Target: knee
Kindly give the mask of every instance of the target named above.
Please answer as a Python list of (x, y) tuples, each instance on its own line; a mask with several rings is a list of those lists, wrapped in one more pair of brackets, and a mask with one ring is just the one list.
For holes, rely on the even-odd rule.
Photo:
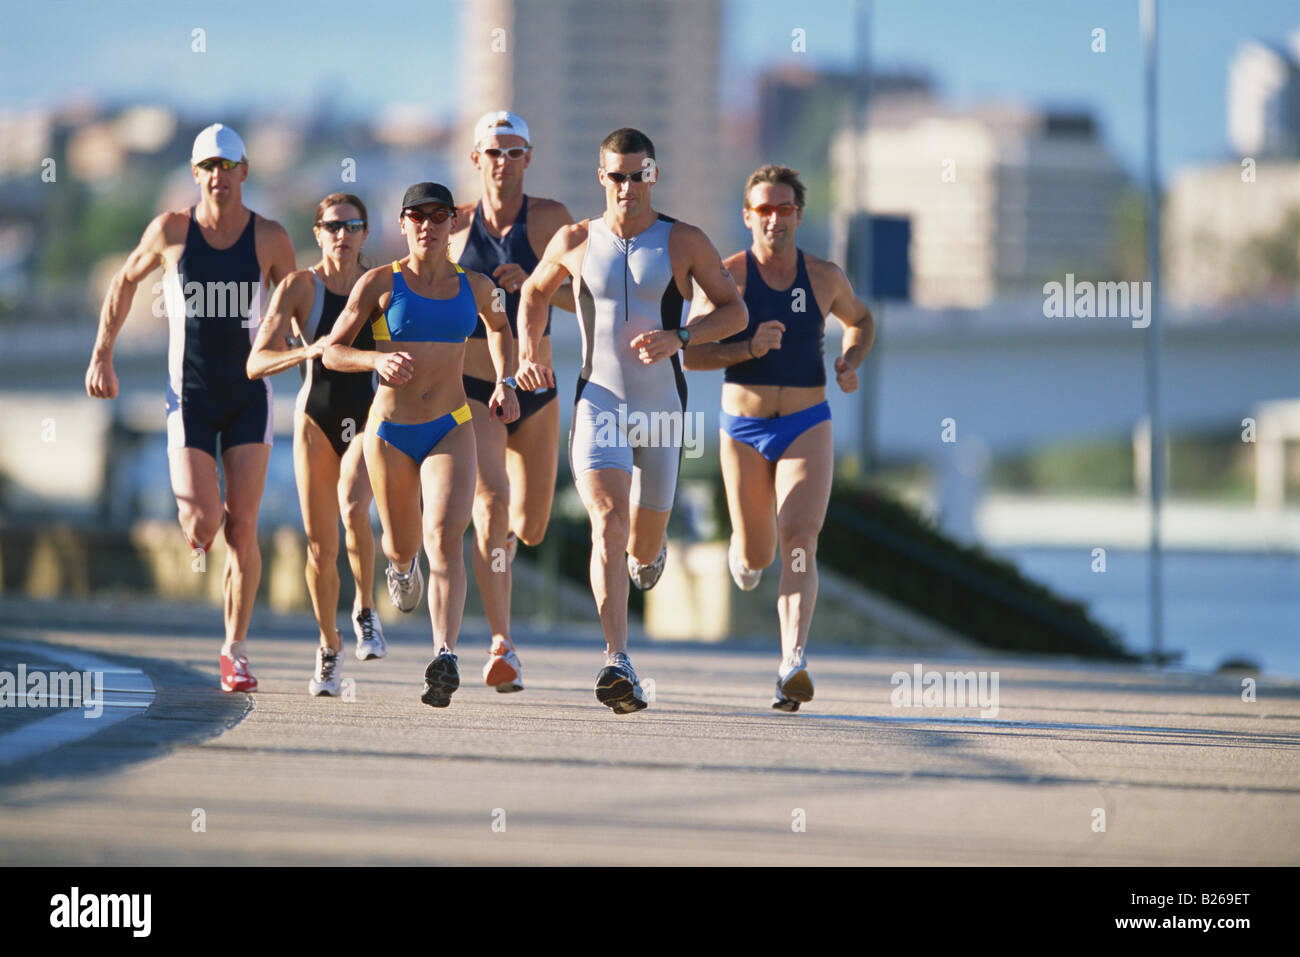
[(540, 544), (544, 537), (548, 523), (548, 515), (537, 519), (521, 518), (516, 529), (516, 533), (521, 543), (530, 547), (534, 547)]
[(742, 542), (739, 551), (746, 567), (757, 570), (768, 567), (775, 560), (775, 543), (770, 541), (762, 542), (747, 540)]
[(630, 535), (630, 522), (627, 515), (616, 511), (603, 511), (592, 514), (592, 540), (594, 546), (614, 554), (620, 554), (626, 550)]
[(473, 507), (475, 527), (484, 535), (494, 532), (501, 526), (505, 525), (508, 519), (509, 507), (509, 495), (508, 490), (491, 487), (481, 489), (476, 493)]
[(307, 548), (307, 565), (310, 570), (317, 571), (333, 567), (337, 559), (338, 550), (336, 544), (309, 541)]
[(363, 502), (355, 500), (340, 501), (340, 509), (344, 524), (349, 533), (360, 534), (369, 528), (370, 511), (368, 502)]
[(424, 547), (431, 563), (446, 566), (454, 564), (463, 559), (463, 538), (466, 526), (461, 524), (454, 527), (444, 525), (424, 531)]
[(206, 549), (212, 544), (222, 524), (223, 514), (220, 510), (212, 510), (194, 506), (182, 505), (179, 510), (178, 519), (185, 537), (191, 546)]
[(820, 523), (799, 522), (779, 525), (780, 546), (783, 552), (792, 553), (797, 549), (808, 557), (814, 556), (816, 551), (818, 537), (821, 527)]
[(253, 559), (259, 557), (256, 519), (250, 520), (237, 520), (228, 514), (225, 525), (225, 535), (227, 544), (232, 553), (242, 559)]

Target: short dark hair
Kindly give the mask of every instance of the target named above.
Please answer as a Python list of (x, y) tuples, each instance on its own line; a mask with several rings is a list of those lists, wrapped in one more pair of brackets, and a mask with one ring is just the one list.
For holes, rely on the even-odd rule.
[(801, 211), (805, 205), (805, 187), (799, 178), (799, 172), (793, 168), (772, 164), (768, 164), (759, 168), (752, 173), (746, 183), (744, 191), (744, 202), (747, 209), (749, 193), (753, 186), (762, 183), (780, 184), (789, 186), (793, 189), (795, 196), (795, 203)]
[(603, 157), (606, 152), (622, 155), (628, 155), (638, 153), (644, 153), (651, 159), (655, 159), (655, 152), (653, 144), (649, 137), (642, 132), (633, 128), (621, 128), (609, 134), (601, 143), (598, 162), (603, 162)]

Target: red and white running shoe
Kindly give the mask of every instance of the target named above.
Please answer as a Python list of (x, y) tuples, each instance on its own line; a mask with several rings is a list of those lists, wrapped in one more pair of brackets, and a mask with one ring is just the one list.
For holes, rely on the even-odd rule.
[(223, 653), (220, 657), (221, 681), (221, 687), (224, 692), (252, 692), (258, 689), (258, 680), (250, 673), (248, 659), (244, 656), (231, 657)]

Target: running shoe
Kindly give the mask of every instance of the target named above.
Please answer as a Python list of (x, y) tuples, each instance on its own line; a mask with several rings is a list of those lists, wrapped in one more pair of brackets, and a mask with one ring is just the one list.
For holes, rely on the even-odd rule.
[(258, 681), (249, 670), (248, 658), (242, 655), (232, 657), (223, 653), (220, 657), (221, 689), (225, 692), (252, 692), (258, 689)]
[(449, 706), (451, 696), (459, 687), (460, 681), (456, 655), (444, 647), (426, 668), (424, 687), (420, 700), (433, 707), (444, 708)]
[(752, 591), (757, 587), (762, 575), (762, 569), (754, 570), (746, 566), (733, 540), (730, 545), (728, 555), (730, 573), (737, 586), (743, 591)]
[(316, 670), (314, 676), (309, 682), (309, 692), (315, 696), (333, 696), (338, 695), (341, 687), (340, 666), (340, 656), (341, 650), (331, 650), (322, 646), (318, 646), (316, 658)]
[(489, 652), (490, 657), (484, 668), (484, 679), (486, 684), (494, 688), (499, 693), (511, 693), (525, 690), (522, 681), (522, 668), (512, 643), (504, 641), (495, 642)]
[(399, 572), (390, 561), (386, 570), (387, 584), (391, 601), (398, 610), (409, 613), (418, 606), (424, 583), (417, 555), (412, 561), (411, 569), (405, 573)]
[(774, 698), (771, 706), (775, 709), (793, 712), (798, 710), (800, 704), (812, 700), (814, 693), (814, 684), (807, 671), (804, 654), (790, 655), (783, 661), (778, 673)]
[(630, 578), (637, 588), (644, 591), (653, 588), (662, 575), (666, 560), (667, 548), (666, 543), (654, 562), (644, 565), (640, 564), (629, 552), (627, 556), (627, 565)]
[(383, 658), (387, 652), (386, 642), (381, 623), (374, 609), (367, 608), (358, 612), (353, 622), (357, 643), (355, 653), (357, 660), (369, 660)]
[(608, 656), (606, 667), (601, 670), (597, 677), (595, 692), (598, 701), (610, 708), (616, 714), (628, 714), (644, 709), (649, 705), (627, 655), (621, 652)]

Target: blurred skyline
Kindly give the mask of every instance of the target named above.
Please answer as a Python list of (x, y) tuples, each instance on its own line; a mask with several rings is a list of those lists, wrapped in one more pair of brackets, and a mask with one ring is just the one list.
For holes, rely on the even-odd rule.
[[(356, 3), (337, 1), (270, 5), (231, 0), (219, 10), (197, 4), (139, 0), (124, 7), (72, 0), (35, 5), (7, 4), (1, 109), (51, 108), (89, 97), (102, 102), (163, 103), (189, 116), (296, 111), (329, 104), (348, 118), (417, 106), (445, 124), (458, 119), (461, 2), (400, 0), (385, 5), (383, 17), (359, 13)], [(1093, 111), (1103, 138), (1132, 176), (1142, 173), (1142, 99), (1137, 0), (1097, 0), (1084, 6), (1001, 1), (974, 4), (943, 0), (923, 4), (877, 0), (871, 4), (871, 57), (874, 71), (906, 69), (929, 74), (940, 98), (958, 107), (992, 101)], [(1183, 165), (1218, 161), (1232, 155), (1227, 129), (1227, 72), (1239, 44), (1254, 39), (1281, 45), (1300, 25), (1294, 2), (1262, 0), (1229, 6), (1209, 0), (1160, 4), (1160, 158), (1163, 179)], [(854, 0), (815, 0), (795, 8), (778, 0), (724, 0), (720, 88), (723, 109), (732, 115), (754, 111), (759, 71), (784, 64), (819, 70), (852, 69), (854, 53)], [(1106, 53), (1092, 53), (1092, 30), (1106, 29)], [(191, 30), (204, 29), (206, 53), (191, 52)], [(805, 30), (806, 53), (791, 52), (791, 31)]]

